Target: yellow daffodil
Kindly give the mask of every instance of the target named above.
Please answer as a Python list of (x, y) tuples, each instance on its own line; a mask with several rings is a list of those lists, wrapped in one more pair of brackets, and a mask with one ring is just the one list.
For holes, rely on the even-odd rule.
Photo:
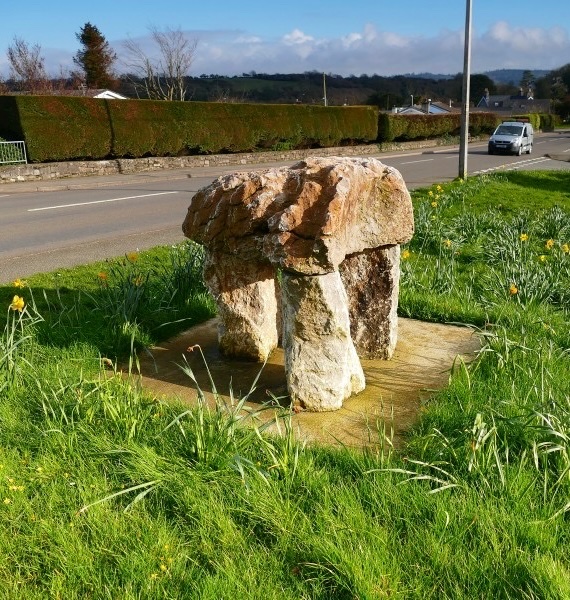
[(552, 239), (548, 239), (545, 244), (545, 248), (549, 250), (554, 246), (554, 240)]
[(138, 253), (134, 252), (131, 252), (127, 254), (127, 259), (131, 262), (136, 262), (138, 259)]
[(401, 254), (401, 258), (404, 260), (408, 259), (410, 257), (411, 253), (408, 249), (404, 249)]
[(431, 190), (428, 191), (428, 196), (431, 196), (429, 197), (433, 196), (433, 191)]
[(15, 279), (12, 284), (14, 288), (22, 288), (26, 287), (27, 284), (26, 281), (22, 280), (19, 278)]
[(17, 295), (15, 295), (11, 304), (10, 303), (10, 307), (12, 310), (22, 312), (24, 308), (25, 304), (25, 302), (23, 298)]
[(567, 243), (563, 243), (565, 244), (562, 244), (561, 249), (564, 254), (566, 254), (570, 253), (570, 247)]
[(101, 281), (105, 281), (109, 278), (108, 277), (107, 273), (102, 271), (98, 273), (98, 277)]
[(509, 291), (510, 295), (515, 295), (518, 293), (518, 289), (516, 285), (515, 284), (511, 284), (509, 288)]
[(443, 190), (444, 189), (440, 186), (442, 185), (437, 185), (436, 188), (437, 191), (441, 193)]
[(437, 201), (432, 201), (431, 204), (432, 207), (435, 208), (439, 205), (438, 204)]
[(520, 236), (520, 241), (525, 242), (526, 240), (527, 242), (529, 237), (527, 233), (521, 233)]
[(452, 245), (452, 241), (449, 239), (445, 239), (447, 240), (444, 240), (443, 244), (446, 248), (450, 248)]
[(539, 257), (539, 261), (541, 262), (545, 262), (547, 258), (546, 255), (540, 255)]

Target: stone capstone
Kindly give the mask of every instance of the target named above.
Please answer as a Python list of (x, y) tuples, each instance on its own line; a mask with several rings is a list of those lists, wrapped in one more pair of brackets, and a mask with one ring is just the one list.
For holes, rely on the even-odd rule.
[(241, 172), (223, 176), (196, 193), (191, 202), (183, 227), (185, 235), (211, 249), (257, 260), (268, 259), (276, 266), (287, 271), (313, 275), (336, 271), (346, 256), (381, 246), (400, 244), (409, 241), (413, 233), (413, 214), (409, 193), (399, 172), (372, 158), (333, 157), (306, 159), (291, 166), (251, 173)]
[[(410, 240), (413, 234), (413, 213), (409, 193), (399, 172), (372, 158), (336, 157), (315, 157), (284, 167), (255, 172), (239, 172), (220, 177), (196, 193), (192, 199), (183, 226), (184, 235), (206, 246), (205, 281), (217, 301), (220, 317), (219, 342), (221, 350), (227, 355), (263, 361), (277, 345), (281, 326), (288, 388), (293, 401), (313, 411), (338, 409), (345, 399), (363, 389), (365, 384), (358, 356), (390, 358), (396, 344), (399, 267), (399, 245)], [(277, 273), (281, 273), (281, 290), (278, 282)]]

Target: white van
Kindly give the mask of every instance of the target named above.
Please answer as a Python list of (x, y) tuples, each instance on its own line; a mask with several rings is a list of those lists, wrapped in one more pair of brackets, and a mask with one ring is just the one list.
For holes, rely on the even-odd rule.
[(528, 154), (532, 153), (534, 131), (532, 126), (529, 122), (523, 121), (505, 121), (499, 125), (490, 138), (488, 144), (488, 154), (505, 153), (520, 155), (524, 152)]

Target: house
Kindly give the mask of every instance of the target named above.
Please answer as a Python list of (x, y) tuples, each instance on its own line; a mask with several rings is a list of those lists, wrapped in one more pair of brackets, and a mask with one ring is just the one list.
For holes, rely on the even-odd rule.
[(432, 114), (436, 115), (456, 113), (460, 112), (460, 109), (453, 107), (451, 101), (447, 104), (442, 102), (431, 100), (420, 105), (414, 105), (403, 107), (396, 107), (391, 111), (398, 114), (411, 115), (421, 115)]
[(69, 96), (88, 97), (102, 99), (128, 99), (128, 98), (111, 90), (105, 89), (89, 89), (80, 87), (79, 89), (69, 90), (61, 90), (52, 92), (53, 95), (62, 95)]
[(526, 95), (521, 88), (518, 95), (490, 95), (488, 88), (483, 96), (476, 105), (476, 109), (483, 111), (488, 111), (493, 112), (507, 116), (509, 115), (523, 113), (550, 113), (550, 100), (546, 99), (534, 99), (531, 88)]
[[(36, 95), (64, 96), (87, 97), (102, 99), (128, 99), (128, 98), (116, 92), (106, 89), (94, 89), (81, 88), (77, 89), (51, 89), (36, 93)], [(8, 93), (11, 95), (34, 95), (28, 91), (14, 91)]]

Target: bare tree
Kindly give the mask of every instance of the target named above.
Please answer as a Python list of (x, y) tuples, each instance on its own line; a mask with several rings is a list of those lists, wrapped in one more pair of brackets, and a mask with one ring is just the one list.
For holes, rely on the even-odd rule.
[(49, 79), (45, 71), (44, 63), (44, 59), (41, 53), (41, 46), (37, 44), (30, 47), (22, 38), (14, 37), (13, 42), (8, 48), (7, 54), (10, 65), (11, 75), (18, 83), (20, 90), (32, 93), (37, 93), (49, 91), (51, 87)]
[(168, 29), (160, 32), (155, 26), (149, 29), (155, 48), (155, 57), (151, 57), (142, 48), (140, 44), (130, 39), (123, 44), (127, 54), (125, 64), (131, 74), (130, 78), (138, 95), (143, 95), (151, 99), (155, 99), (172, 101), (177, 100), (183, 101), (187, 94), (186, 79), (194, 59), (197, 46), (197, 40), (188, 38), (180, 29)]

